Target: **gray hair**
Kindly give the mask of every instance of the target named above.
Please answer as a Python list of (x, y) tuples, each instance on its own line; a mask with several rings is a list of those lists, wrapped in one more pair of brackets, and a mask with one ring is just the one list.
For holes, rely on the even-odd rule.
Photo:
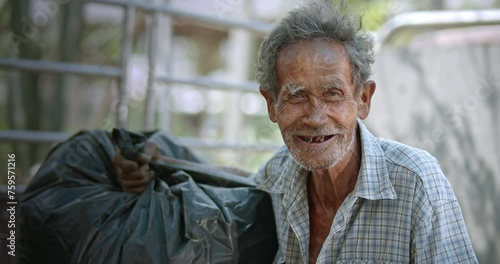
[(369, 33), (360, 32), (361, 26), (361, 16), (351, 14), (345, 7), (344, 1), (332, 3), (326, 0), (329, 4), (318, 2), (313, 2), (291, 11), (270, 34), (266, 40), (260, 45), (258, 60), (256, 68), (256, 77), (262, 89), (271, 93), (275, 98), (278, 84), (277, 67), (277, 58), (280, 51), (284, 48), (299, 41), (321, 39), (335, 41), (339, 43), (344, 47), (350, 63), (351, 69), (352, 82), (355, 83), (356, 91), (367, 81), (371, 74), (371, 65), (374, 61), (373, 46), (373, 39)]

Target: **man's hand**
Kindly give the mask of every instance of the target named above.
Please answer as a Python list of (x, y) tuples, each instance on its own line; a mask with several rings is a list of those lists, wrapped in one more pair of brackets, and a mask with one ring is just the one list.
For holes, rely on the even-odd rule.
[(145, 190), (148, 184), (154, 177), (154, 171), (150, 171), (148, 163), (152, 160), (157, 160), (160, 156), (158, 148), (156, 144), (152, 142), (146, 142), (144, 150), (135, 161), (127, 160), (121, 153), (119, 149), (117, 150), (117, 154), (113, 157), (112, 162), (114, 168), (116, 172), (118, 181), (124, 191), (139, 194)]

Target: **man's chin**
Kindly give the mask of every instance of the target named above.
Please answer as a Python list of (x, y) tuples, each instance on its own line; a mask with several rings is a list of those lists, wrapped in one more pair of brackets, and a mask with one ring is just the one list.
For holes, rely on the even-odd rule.
[(330, 161), (314, 162), (306, 161), (300, 157), (296, 157), (293, 155), (291, 156), (294, 156), (294, 160), (303, 168), (306, 170), (310, 171), (319, 170), (327, 170), (335, 166), (338, 162), (339, 161)]

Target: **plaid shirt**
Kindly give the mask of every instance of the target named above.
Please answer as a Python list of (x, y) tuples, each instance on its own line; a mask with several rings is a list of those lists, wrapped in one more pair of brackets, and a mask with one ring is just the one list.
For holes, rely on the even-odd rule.
[[(357, 182), (353, 191), (344, 201), (336, 214), (329, 233), (319, 254), (317, 263), (477, 263), (464, 222), (460, 207), (449, 183), (443, 174), (437, 161), (426, 152), (392, 141), (375, 138), (362, 123), (358, 122), (362, 143), (362, 160)], [(306, 180), (308, 173), (295, 162), (286, 147), (282, 147), (255, 175), (259, 188), (269, 193), (272, 198), (279, 242), (279, 249), (274, 263), (309, 263), (309, 213)]]

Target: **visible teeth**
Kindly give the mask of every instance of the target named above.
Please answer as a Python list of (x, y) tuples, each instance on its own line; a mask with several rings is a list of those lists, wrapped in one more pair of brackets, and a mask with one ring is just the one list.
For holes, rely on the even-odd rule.
[(308, 143), (320, 143), (325, 141), (325, 136), (309, 137), (304, 137), (306, 136), (302, 137), (303, 141), (307, 142)]

